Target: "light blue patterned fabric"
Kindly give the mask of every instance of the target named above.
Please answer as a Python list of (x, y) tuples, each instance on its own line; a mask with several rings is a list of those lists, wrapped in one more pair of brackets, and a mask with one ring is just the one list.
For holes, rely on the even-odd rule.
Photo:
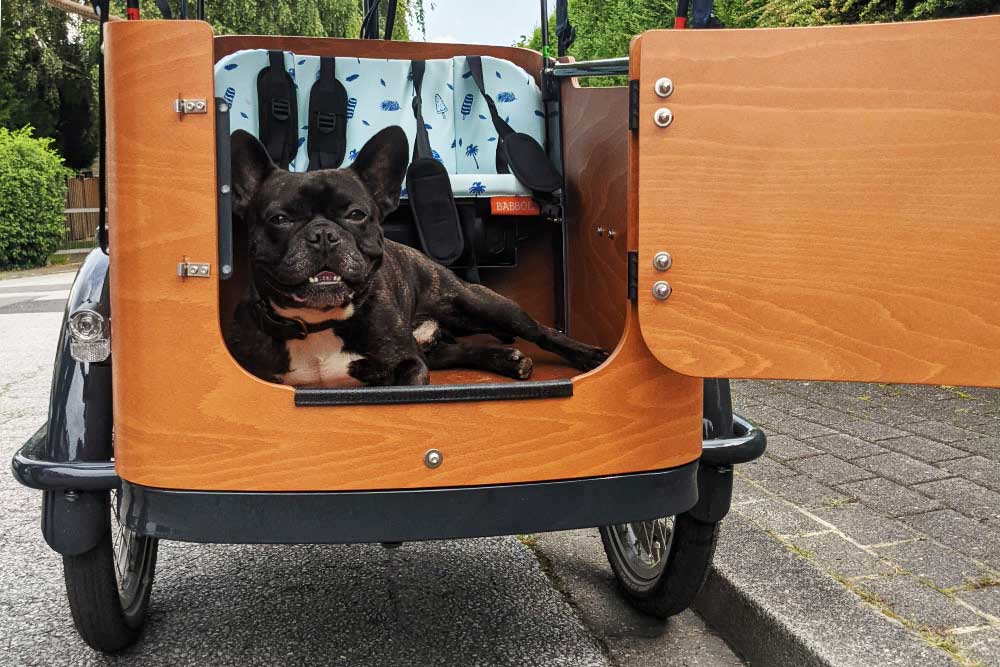
[[(451, 175), (455, 197), (527, 195), (531, 194), (512, 174), (496, 174), (496, 133), (485, 101), (476, 87), (464, 56), (427, 62), (422, 91), (423, 113), (433, 151)], [(368, 139), (385, 127), (396, 124), (403, 128), (410, 142), (411, 153), (417, 130), (411, 106), (414, 90), (409, 61), (337, 57), (336, 78), (343, 83), (348, 95), (347, 154), (343, 166), (348, 166)], [(545, 144), (545, 120), (540, 90), (527, 72), (506, 60), (482, 57), (485, 83), (501, 114), (513, 128)], [(243, 50), (222, 58), (215, 66), (215, 94), (231, 103), (231, 130), (243, 129), (259, 137), (256, 81), (260, 70), (269, 65), (267, 50)], [(288, 169), (301, 172), (308, 170), (307, 127), (310, 90), (319, 73), (320, 57), (284, 52), (284, 65), (297, 84), (299, 150)]]

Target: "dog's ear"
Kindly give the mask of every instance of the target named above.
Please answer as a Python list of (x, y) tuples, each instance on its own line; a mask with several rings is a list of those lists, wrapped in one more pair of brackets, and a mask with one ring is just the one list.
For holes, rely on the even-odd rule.
[(269, 156), (265, 147), (255, 136), (243, 130), (239, 130), (231, 135), (231, 154), (233, 213), (243, 219), (252, 197), (263, 181), (277, 168)]
[(380, 131), (367, 142), (350, 168), (355, 171), (374, 198), (381, 209), (383, 218), (398, 207), (402, 185), (409, 159), (409, 144), (405, 132), (398, 126), (390, 126)]

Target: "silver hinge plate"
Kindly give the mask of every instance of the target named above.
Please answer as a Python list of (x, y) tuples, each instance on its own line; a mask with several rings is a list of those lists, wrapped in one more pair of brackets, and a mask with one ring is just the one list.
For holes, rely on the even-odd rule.
[(208, 110), (207, 101), (204, 99), (187, 99), (182, 98), (174, 100), (174, 111), (180, 114), (206, 114)]
[(211, 263), (205, 263), (180, 262), (177, 266), (177, 275), (181, 277), (195, 277), (206, 278), (210, 276), (210, 271)]

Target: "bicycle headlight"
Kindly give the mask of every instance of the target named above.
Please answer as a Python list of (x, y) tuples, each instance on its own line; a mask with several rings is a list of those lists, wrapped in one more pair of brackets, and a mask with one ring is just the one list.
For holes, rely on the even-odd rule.
[(73, 313), (68, 320), (68, 327), (70, 335), (70, 354), (75, 360), (83, 362), (100, 362), (106, 360), (110, 355), (110, 329), (108, 321), (100, 314), (95, 311), (87, 309), (82, 309)]

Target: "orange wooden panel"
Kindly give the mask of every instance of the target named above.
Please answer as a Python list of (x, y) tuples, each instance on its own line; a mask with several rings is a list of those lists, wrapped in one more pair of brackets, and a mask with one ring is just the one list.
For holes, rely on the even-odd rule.
[[(415, 488), (563, 479), (667, 468), (687, 463), (700, 455), (701, 381), (668, 371), (648, 352), (639, 333), (636, 310), (630, 309), (624, 338), (610, 361), (592, 373), (574, 378), (574, 398), (499, 402), (295, 408), (292, 388), (263, 382), (242, 370), (225, 350), (219, 326), (219, 286), (216, 280), (178, 278), (175, 267), (180, 260), (216, 262), (214, 131), (212, 115), (179, 117), (171, 108), (176, 96), (212, 99), (212, 36), (205, 23), (156, 21), (115, 24), (107, 28), (109, 123), (109, 206), (111, 221), (114, 404), (117, 471), (128, 481), (162, 488), (267, 491)], [(444, 451), (444, 465), (431, 471), (421, 463), (424, 452), (433, 446)]]
[[(656, 356), (672, 370), (702, 376), (1000, 385), (1000, 80), (1000, 15), (969, 19), (862, 26), (732, 31), (655, 31), (644, 34), (632, 52), (640, 80), (639, 175), (639, 309), (643, 335)], [(651, 259), (659, 250), (671, 252), (675, 265), (666, 273), (655, 271)], [(672, 78), (676, 91), (666, 100), (655, 95), (654, 82), (663, 75)], [(667, 301), (655, 301), (650, 288), (657, 280), (668, 280), (674, 292)], [(669, 106), (675, 120), (666, 130), (653, 124), (654, 109)]]

